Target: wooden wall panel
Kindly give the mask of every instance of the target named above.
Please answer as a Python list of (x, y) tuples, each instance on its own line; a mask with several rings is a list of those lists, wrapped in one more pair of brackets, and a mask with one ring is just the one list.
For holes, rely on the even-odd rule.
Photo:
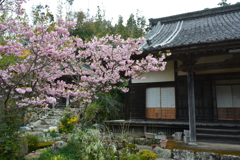
[(146, 118), (153, 119), (176, 119), (176, 109), (174, 108), (146, 108)]
[(218, 120), (235, 120), (235, 110), (238, 108), (236, 108), (230, 107), (232, 108), (228, 107), (227, 108), (225, 107), (226, 108), (221, 107), (223, 108), (218, 108)]
[(235, 108), (235, 120), (240, 120), (240, 108)]
[(162, 108), (162, 112), (161, 115), (162, 119), (175, 119), (176, 117), (176, 109), (174, 108)]
[(146, 108), (146, 118), (153, 119), (160, 119), (161, 117), (161, 108)]

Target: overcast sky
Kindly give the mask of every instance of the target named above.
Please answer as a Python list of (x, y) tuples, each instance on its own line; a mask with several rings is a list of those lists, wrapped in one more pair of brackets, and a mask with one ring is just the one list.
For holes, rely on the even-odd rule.
[[(86, 12), (88, 8), (90, 11), (90, 15), (95, 15), (97, 10), (97, 6), (100, 6), (101, 9), (105, 9), (106, 13), (106, 19), (113, 19), (113, 24), (118, 20), (118, 16), (121, 15), (124, 17), (124, 21), (126, 21), (131, 13), (135, 14), (137, 9), (141, 11), (141, 15), (147, 19), (152, 18), (157, 18), (169, 16), (184, 13), (195, 11), (202, 10), (206, 8), (210, 8), (219, 7), (218, 4), (222, 0), (123, 0), (119, 1), (115, 0), (75, 0), (72, 8), (75, 12), (80, 10)], [(48, 4), (52, 12), (56, 14), (57, 2), (59, 0), (29, 0), (25, 8), (29, 11), (32, 5), (43, 4), (43, 5)], [(240, 0), (229, 0), (226, 2), (233, 4), (240, 1)]]

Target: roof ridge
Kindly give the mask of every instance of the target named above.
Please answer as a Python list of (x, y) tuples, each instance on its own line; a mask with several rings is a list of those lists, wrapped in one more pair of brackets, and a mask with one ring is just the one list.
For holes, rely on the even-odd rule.
[(155, 26), (159, 21), (162, 23), (168, 23), (185, 20), (194, 19), (210, 16), (212, 16), (216, 15), (230, 13), (228, 12), (240, 11), (240, 4), (236, 4), (227, 6), (221, 7), (219, 7), (197, 11), (185, 13), (171, 16), (159, 18), (153, 19), (154, 18), (149, 19), (150, 24), (151, 26)]

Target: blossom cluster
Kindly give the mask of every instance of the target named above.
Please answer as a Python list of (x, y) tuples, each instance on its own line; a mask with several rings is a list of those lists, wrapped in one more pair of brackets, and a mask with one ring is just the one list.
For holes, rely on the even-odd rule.
[[(2, 11), (8, 10), (15, 13), (18, 16), (2, 16), (0, 19), (0, 33), (2, 37), (0, 45), (0, 93), (1, 97), (0, 101), (3, 107), (9, 107), (11, 99), (14, 99), (14, 103), (20, 107), (24, 107), (30, 105), (35, 105), (47, 108), (49, 104), (56, 103), (58, 98), (63, 97), (67, 98), (72, 97), (71, 102), (78, 102), (79, 107), (85, 107), (89, 105), (96, 96), (97, 92), (102, 91), (107, 92), (115, 87), (125, 92), (129, 91), (127, 87), (118, 87), (118, 83), (129, 81), (131, 79), (142, 79), (141, 74), (152, 71), (164, 71), (166, 63), (164, 61), (165, 57), (164, 53), (155, 57), (152, 55), (142, 56), (142, 52), (138, 50), (140, 44), (144, 39), (137, 40), (130, 39), (124, 40), (118, 35), (99, 38), (95, 37), (90, 41), (86, 42), (79, 38), (70, 36), (69, 29), (73, 29), (76, 23), (60, 19), (56, 22), (48, 25), (44, 23), (40, 23), (34, 26), (30, 26), (22, 14), (21, 5), (25, 0), (11, 0), (3, 4)], [(71, 82), (63, 80), (63, 77), (71, 77)], [(12, 10), (13, 6), (17, 7), (17, 10)], [(136, 57), (143, 57), (141, 60)]]

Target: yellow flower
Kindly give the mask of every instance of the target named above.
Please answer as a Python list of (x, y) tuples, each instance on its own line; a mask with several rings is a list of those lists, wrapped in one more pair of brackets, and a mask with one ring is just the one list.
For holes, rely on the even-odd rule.
[(30, 53), (30, 51), (28, 50), (24, 50), (21, 55), (20, 57), (23, 58), (27, 57)]
[(58, 128), (62, 129), (60, 128), (63, 128), (63, 126), (64, 125), (60, 124), (59, 123)]

